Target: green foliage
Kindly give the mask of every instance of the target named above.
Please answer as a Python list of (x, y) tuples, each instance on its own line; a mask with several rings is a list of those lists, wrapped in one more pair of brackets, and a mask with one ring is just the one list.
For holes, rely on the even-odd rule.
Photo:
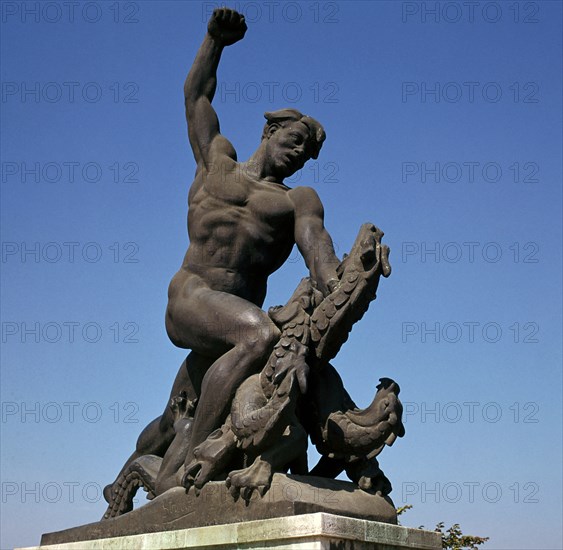
[[(478, 550), (478, 546), (489, 540), (489, 537), (482, 537), (471, 535), (465, 535), (462, 533), (460, 525), (456, 523), (444, 532), (444, 523), (442, 521), (436, 525), (435, 531), (441, 534), (442, 538), (442, 548), (446, 550)], [(414, 507), (411, 505), (405, 505), (397, 509), (397, 516), (401, 516), (405, 512)], [(419, 529), (423, 529), (424, 527), (420, 525)]]
[(441, 522), (437, 524), (435, 531), (439, 532), (442, 536), (442, 548), (450, 550), (478, 550), (477, 547), (489, 540), (489, 537), (482, 537), (470, 535), (464, 535), (462, 532), (459, 524), (454, 524), (445, 532), (443, 531), (445, 523)]
[[(414, 507), (412, 506), (414, 505), (406, 505), (396, 509), (397, 515), (398, 516), (402, 515), (405, 512)], [(400, 526), (400, 521), (399, 524)]]

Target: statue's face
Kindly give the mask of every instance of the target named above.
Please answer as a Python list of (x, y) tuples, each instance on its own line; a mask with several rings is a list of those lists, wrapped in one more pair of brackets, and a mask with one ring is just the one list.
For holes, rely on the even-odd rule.
[(289, 177), (304, 166), (306, 162), (310, 157), (308, 150), (309, 131), (306, 125), (300, 122), (294, 122), (282, 127), (278, 127), (269, 135), (268, 139), (267, 150), (271, 168), (278, 175), (282, 177)]

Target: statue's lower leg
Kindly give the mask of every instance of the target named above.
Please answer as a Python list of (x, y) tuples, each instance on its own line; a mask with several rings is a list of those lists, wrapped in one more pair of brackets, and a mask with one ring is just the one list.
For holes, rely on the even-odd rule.
[[(186, 467), (197, 459), (195, 449), (206, 441), (210, 434), (221, 427), (227, 418), (235, 392), (243, 382), (262, 367), (275, 342), (272, 336), (278, 337), (270, 331), (268, 338), (252, 344), (238, 344), (214, 362), (206, 373), (202, 383), (201, 394), (195, 414), (193, 427), (189, 444), (184, 463)], [(185, 481), (189, 484), (190, 476), (184, 477)]]

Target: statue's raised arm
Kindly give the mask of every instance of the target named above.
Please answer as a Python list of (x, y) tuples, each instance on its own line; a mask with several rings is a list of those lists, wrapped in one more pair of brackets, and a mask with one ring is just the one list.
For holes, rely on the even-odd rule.
[(225, 154), (234, 159), (236, 154), (230, 142), (221, 136), (218, 118), (216, 113), (211, 104), (214, 96), (217, 84), (217, 70), (223, 48), (233, 44), (244, 37), (247, 27), (243, 16), (233, 10), (223, 8), (215, 10), (208, 24), (208, 31), (198, 52), (184, 85), (185, 104), (189, 138), (195, 159), (199, 166), (202, 163), (207, 166), (216, 154)]

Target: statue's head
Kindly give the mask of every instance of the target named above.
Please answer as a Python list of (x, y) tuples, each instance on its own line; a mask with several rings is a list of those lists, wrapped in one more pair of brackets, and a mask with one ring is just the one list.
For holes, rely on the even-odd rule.
[(301, 168), (309, 158), (317, 159), (319, 153), (326, 136), (324, 129), (318, 121), (294, 109), (284, 109), (265, 113), (266, 122), (262, 136), (262, 141), (268, 140), (267, 144), (268, 154), (275, 170), (282, 173), (284, 177), (288, 177)]

